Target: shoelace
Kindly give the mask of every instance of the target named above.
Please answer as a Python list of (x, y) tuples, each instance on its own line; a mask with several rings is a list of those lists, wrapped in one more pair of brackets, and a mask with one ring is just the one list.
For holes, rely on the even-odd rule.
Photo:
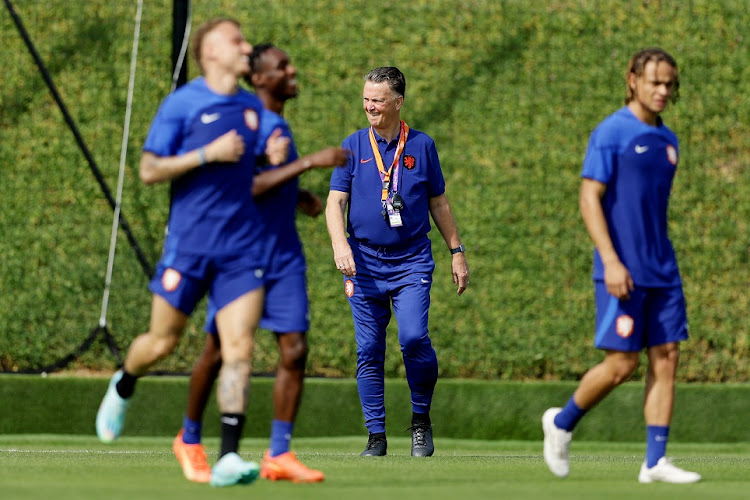
[(426, 439), (428, 427), (422, 426), (413, 426), (409, 428), (408, 427), (407, 431), (413, 431), (413, 439), (416, 446), (426, 446)]

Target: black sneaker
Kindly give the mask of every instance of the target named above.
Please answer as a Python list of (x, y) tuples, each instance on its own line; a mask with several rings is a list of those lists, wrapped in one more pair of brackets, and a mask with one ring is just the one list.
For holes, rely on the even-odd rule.
[(432, 425), (424, 424), (417, 424), (413, 423), (411, 427), (407, 430), (412, 430), (412, 441), (411, 456), (418, 457), (428, 457), (433, 455), (434, 451)]
[(387, 442), (386, 438), (385, 433), (370, 433), (369, 435), (368, 442), (365, 449), (361, 454), (361, 456), (386, 456), (387, 452)]

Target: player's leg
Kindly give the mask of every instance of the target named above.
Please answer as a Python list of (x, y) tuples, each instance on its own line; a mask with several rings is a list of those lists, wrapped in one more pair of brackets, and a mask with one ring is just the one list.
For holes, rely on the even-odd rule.
[(218, 334), (208, 334), (202, 351), (191, 372), (185, 422), (183, 429), (185, 433), (185, 443), (200, 443), (203, 417), (213, 385), (217, 378), (222, 362)]
[(544, 434), (544, 453), (545, 461), (551, 471), (559, 477), (566, 477), (569, 472), (569, 449), (573, 430), (584, 415), (611, 392), (616, 387), (628, 379), (637, 368), (640, 351), (643, 345), (643, 315), (642, 310), (645, 293), (643, 289), (632, 290), (631, 299), (621, 301), (609, 295), (603, 282), (595, 282), (596, 322), (595, 346), (605, 351), (605, 356), (602, 362), (593, 367), (585, 374), (576, 390), (563, 408), (549, 408), (542, 417), (542, 423)]
[(647, 428), (647, 439), (646, 456), (639, 475), (639, 482), (660, 481), (674, 483), (689, 483), (699, 481), (701, 477), (697, 473), (685, 471), (673, 465), (666, 457), (666, 450), (669, 434), (674, 402), (676, 372), (679, 359), (679, 341), (687, 340), (687, 317), (681, 288), (650, 290), (647, 301), (649, 316), (647, 335), (647, 352), (649, 364), (647, 374), (644, 402), (644, 415)]
[(261, 477), (272, 480), (288, 480), (294, 482), (318, 482), (324, 480), (324, 473), (309, 468), (300, 462), (290, 448), (297, 413), (300, 405), (303, 389), (306, 360), (309, 352), (306, 333), (309, 328), (309, 305), (304, 271), (285, 275), (266, 282), (266, 293), (263, 316), (260, 326), (275, 332), (280, 356), (273, 389), (274, 411), (271, 426), (270, 447), (265, 451), (261, 468)]
[(221, 356), (218, 338), (218, 334), (207, 334), (204, 348), (193, 368), (191, 373), (186, 414), (183, 420), (183, 425), (178, 435), (173, 442), (173, 450), (187, 479), (196, 482), (209, 482), (211, 470), (204, 447), (201, 443), (203, 414), (207, 405), (213, 385), (217, 377), (221, 364)]
[(431, 273), (414, 272), (392, 283), (393, 310), (398, 324), (398, 335), (404, 362), (407, 380), (411, 392), (412, 414), (411, 424), (412, 438), (411, 456), (432, 456), (434, 449), (430, 411), (433, 394), (438, 377), (438, 360), (428, 334), (428, 315), (430, 303)]
[(254, 335), (261, 315), (263, 303), (263, 288), (259, 286), (220, 308), (216, 316), (216, 321), (219, 333), (222, 362), (217, 384), (217, 400), (220, 414), (221, 430), (221, 444), (219, 461), (213, 466), (210, 483), (215, 486), (226, 486), (234, 484), (253, 482), (257, 477), (261, 468), (257, 463), (243, 461), (238, 454), (239, 444), (244, 426), (249, 390), (249, 382)]
[(123, 369), (114, 374), (97, 413), (96, 424), (97, 434), (102, 442), (113, 442), (121, 433), (130, 399), (133, 394), (137, 378), (146, 374), (148, 369), (171, 352), (177, 344), (184, 330), (188, 316), (168, 303), (163, 297), (153, 294), (150, 327), (149, 331), (138, 336), (130, 346)]
[(318, 470), (310, 469), (298, 460), (294, 452), (290, 451), (290, 443), (294, 429), (294, 425), (302, 394), (304, 378), (304, 372), (308, 349), (305, 333), (291, 332), (282, 334), (276, 334), (280, 355), (273, 392), (274, 404), (274, 416), (271, 427), (270, 447), (264, 454), (261, 470), (261, 477), (272, 480), (288, 480), (294, 482), (318, 482), (324, 480), (324, 474)]
[(569, 448), (574, 428), (585, 414), (608, 395), (613, 389), (628, 379), (637, 368), (639, 352), (606, 351), (604, 360), (586, 372), (573, 395), (563, 408), (550, 408), (544, 413), (542, 420), (544, 435), (544, 451), (545, 461), (552, 472), (559, 477), (566, 477), (569, 472)]
[(261, 477), (272, 480), (286, 480), (305, 483), (323, 481), (325, 476), (321, 471), (309, 468), (298, 460), (294, 452), (290, 451), (290, 442), (293, 434), (295, 421), (303, 390), (304, 372), (308, 350), (306, 335), (300, 332), (277, 334), (280, 356), (273, 393), (274, 399), (274, 418), (272, 423), (270, 447), (264, 454), (261, 470)]
[[(309, 350), (305, 332), (290, 332), (292, 333), (276, 334), (280, 357), (273, 390), (274, 408), (274, 420), (285, 422), (294, 422), (298, 411), (303, 390), (305, 366)], [(277, 443), (278, 447), (271, 452), (275, 455), (288, 451), (288, 443)], [(280, 449), (285, 446), (287, 450)]]
[(274, 457), (289, 451), (291, 437), (293, 433), (294, 423), (301, 399), (308, 348), (306, 332), (309, 328), (309, 305), (304, 272), (296, 272), (266, 280), (265, 287), (266, 292), (263, 315), (260, 322), (262, 328), (275, 332), (280, 357), (278, 362), (273, 392), (274, 410), (271, 428), (270, 456)]

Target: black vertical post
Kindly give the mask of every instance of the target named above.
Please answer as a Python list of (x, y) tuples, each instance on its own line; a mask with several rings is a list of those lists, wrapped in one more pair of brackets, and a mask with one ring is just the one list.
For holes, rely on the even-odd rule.
[[(187, 25), (189, 10), (189, 4), (190, 0), (173, 0), (173, 13), (172, 17), (173, 25), (172, 48), (172, 75), (177, 67), (177, 66)], [(188, 55), (186, 54), (177, 79), (176, 88), (186, 83), (187, 77)]]

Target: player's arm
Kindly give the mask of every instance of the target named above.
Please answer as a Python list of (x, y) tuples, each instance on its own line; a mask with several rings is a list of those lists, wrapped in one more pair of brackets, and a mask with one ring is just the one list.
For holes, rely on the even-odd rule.
[(356, 269), (351, 248), (346, 238), (345, 219), (345, 214), (346, 208), (349, 198), (349, 193), (345, 192), (331, 190), (327, 199), (326, 214), (326, 221), (329, 234), (331, 239), (334, 256), (334, 260), (338, 269), (347, 276), (352, 276), (356, 274)]
[[(461, 245), (461, 241), (458, 232), (457, 226), (448, 201), (447, 197), (444, 193), (440, 195), (429, 199), (429, 210), (434, 221), (439, 231), (443, 237), (449, 249), (457, 248)], [(454, 284), (458, 286), (457, 292), (460, 296), (466, 289), (469, 282), (469, 268), (466, 257), (464, 252), (457, 252), (452, 255), (452, 272)]]
[(601, 257), (604, 266), (605, 276), (605, 283), (610, 294), (620, 299), (627, 299), (634, 286), (630, 273), (621, 261), (613, 245), (601, 201), (606, 191), (606, 185), (593, 179), (584, 178), (581, 185), (580, 198), (579, 202), (581, 214), (588, 232)]
[(302, 157), (281, 167), (266, 170), (256, 175), (254, 179), (252, 190), (252, 195), (257, 196), (262, 194), (301, 175), (303, 173), (311, 169), (345, 165), (349, 157), (350, 152), (341, 148), (335, 147), (330, 147)]
[(142, 182), (148, 185), (172, 180), (192, 170), (213, 162), (237, 162), (244, 152), (245, 147), (243, 138), (234, 130), (230, 130), (207, 145), (179, 155), (171, 156), (160, 156), (148, 151), (144, 151), (141, 158), (139, 168), (139, 175)]

